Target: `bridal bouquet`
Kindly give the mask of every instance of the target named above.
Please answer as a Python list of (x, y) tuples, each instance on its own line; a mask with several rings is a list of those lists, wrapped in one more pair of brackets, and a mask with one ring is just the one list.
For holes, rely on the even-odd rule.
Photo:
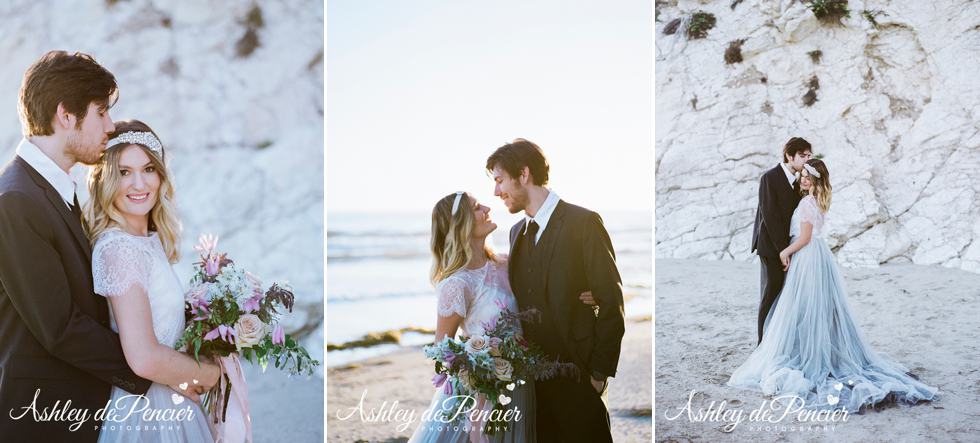
[(507, 310), (503, 304), (498, 302), (501, 312), (493, 321), (485, 325), (486, 335), (456, 338), (446, 337), (439, 342), (423, 347), (426, 357), (435, 361), (435, 375), (432, 380), (435, 387), (441, 387), (447, 396), (460, 396), (468, 401), (476, 402), (476, 395), (482, 394), (490, 411), (483, 419), (488, 419), (484, 431), (488, 435), (501, 428), (507, 429), (508, 421), (504, 409), (512, 400), (511, 394), (517, 386), (525, 384), (527, 380), (544, 380), (560, 375), (575, 375), (578, 368), (573, 364), (550, 360), (535, 344), (527, 342), (521, 335), (520, 321), (532, 321), (540, 315), (538, 311), (531, 309), (517, 313)]
[(225, 428), (230, 405), (234, 410), (232, 417), (237, 427), (243, 426), (250, 439), (247, 392), (239, 358), (261, 365), (263, 372), (271, 360), (278, 369), (288, 370), (290, 374), (305, 373), (310, 376), (320, 363), (310, 357), (309, 353), (284, 331), (278, 321), (284, 310), (292, 312), (295, 297), (288, 286), (275, 283), (263, 291), (262, 282), (256, 277), (238, 266), (224, 254), (217, 254), (217, 237), (203, 236), (195, 249), (201, 253), (201, 261), (196, 263), (190, 289), (185, 295), (185, 314), (187, 321), (183, 334), (177, 343), (178, 348), (185, 348), (200, 362), (202, 357), (217, 359), (223, 374), (218, 383), (205, 395), (203, 405), (220, 431)]

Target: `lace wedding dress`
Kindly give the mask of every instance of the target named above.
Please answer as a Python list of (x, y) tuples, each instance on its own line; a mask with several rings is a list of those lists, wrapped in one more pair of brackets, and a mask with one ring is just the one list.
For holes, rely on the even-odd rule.
[[(506, 257), (498, 255), (496, 261), (490, 259), (482, 268), (473, 270), (462, 268), (437, 284), (438, 315), (445, 318), (457, 313), (463, 319), (459, 335), (466, 336), (483, 335), (492, 321), (505, 309), (517, 312), (518, 306), (509, 284)], [(472, 426), (466, 418), (448, 423), (437, 418), (440, 412), (452, 415), (458, 410), (454, 397), (459, 394), (446, 395), (442, 388), (438, 388), (427, 411), (422, 414), (422, 420), (409, 442), (468, 442)], [(534, 380), (527, 380), (525, 384), (517, 387), (507, 408), (519, 411), (519, 420), (511, 420), (508, 431), (485, 436), (490, 442), (536, 442), (534, 420)]]
[[(103, 232), (97, 239), (93, 249), (93, 272), (95, 292), (105, 297), (122, 296), (132, 286), (137, 285), (145, 289), (150, 305), (154, 335), (160, 344), (173, 348), (184, 329), (184, 299), (182, 287), (155, 233), (147, 237), (133, 236), (116, 227)], [(186, 399), (168, 386), (153, 383), (143, 398), (113, 385), (109, 406), (114, 412), (106, 416), (98, 442), (149, 442), (168, 443), (213, 441), (206, 417), (200, 405)], [(112, 316), (111, 328), (118, 332), (115, 317)]]
[(792, 216), (790, 234), (794, 241), (800, 235), (802, 222), (813, 225), (811, 241), (792, 256), (783, 289), (765, 322), (763, 340), (744, 363), (732, 373), (728, 385), (735, 387), (757, 390), (772, 396), (796, 396), (805, 401), (805, 407), (815, 409), (845, 409), (849, 412), (859, 412), (862, 406), (873, 405), (890, 396), (900, 402), (913, 404), (923, 400), (932, 400), (939, 389), (928, 386), (907, 374), (908, 369), (875, 353), (867, 344), (852, 315), (846, 299), (845, 285), (832, 252), (822, 236), (825, 218), (813, 196), (805, 196)]

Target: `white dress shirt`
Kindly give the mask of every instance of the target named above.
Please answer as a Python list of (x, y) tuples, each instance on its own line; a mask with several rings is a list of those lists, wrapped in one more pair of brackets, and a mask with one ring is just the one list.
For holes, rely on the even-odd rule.
[(532, 219), (539, 227), (535, 237), (535, 244), (539, 241), (549, 221), (560, 198), (554, 191), (549, 190), (549, 193), (546, 199), (536, 213), (535, 217), (530, 217), (526, 215), (525, 222), (525, 235), (527, 232), (527, 228)]
[(75, 197), (75, 190), (76, 184), (69, 174), (63, 170), (50, 158), (45, 154), (36, 146), (24, 137), (16, 149), (16, 155), (20, 157), (39, 173), (58, 193), (66, 203), (70, 209)]
[(791, 186), (794, 184), (797, 178), (796, 174), (784, 163), (780, 163), (785, 174)]

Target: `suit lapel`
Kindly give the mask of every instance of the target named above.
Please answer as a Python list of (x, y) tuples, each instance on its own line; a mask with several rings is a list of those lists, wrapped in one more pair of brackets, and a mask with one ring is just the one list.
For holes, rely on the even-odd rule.
[(783, 168), (782, 164), (777, 164), (775, 168), (776, 172), (777, 172), (780, 179), (783, 183), (787, 184), (788, 188), (791, 192), (794, 191), (794, 183), (790, 183), (786, 176), (785, 170)]
[(514, 277), (515, 273), (514, 264), (514, 254), (517, 246), (517, 242), (519, 241), (526, 222), (526, 219), (521, 221), (510, 231), (510, 246), (508, 258), (508, 279), (513, 292), (514, 284)]
[(41, 175), (22, 159), (18, 156), (18, 160), (35, 182), (44, 192), (46, 197), (49, 202), (59, 214), (70, 230), (84, 253), (86, 260), (91, 264), (91, 247), (85, 234), (82, 229), (81, 220), (77, 219), (68, 208), (61, 196), (57, 192)]
[(560, 199), (555, 208), (539, 241), (535, 246), (535, 260), (539, 262), (543, 271), (538, 280), (544, 285), (547, 281), (551, 260), (559, 238), (563, 224), (564, 207), (565, 203)]
[(522, 219), (515, 227), (515, 229), (512, 229), (510, 236), (510, 242), (509, 257), (513, 257), (516, 249), (517, 244), (525, 227), (526, 223), (526, 219)]

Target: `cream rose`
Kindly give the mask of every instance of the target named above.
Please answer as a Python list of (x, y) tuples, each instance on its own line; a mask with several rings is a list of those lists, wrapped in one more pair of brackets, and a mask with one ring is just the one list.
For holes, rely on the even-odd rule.
[(467, 352), (473, 354), (481, 352), (486, 352), (489, 348), (488, 337), (481, 335), (477, 335), (469, 338), (466, 343), (465, 348)]
[(494, 358), (494, 372), (497, 378), (503, 381), (511, 381), (513, 373), (513, 367), (510, 362), (504, 359), (500, 358)]
[(236, 347), (240, 350), (244, 348), (248, 348), (259, 344), (266, 334), (266, 325), (260, 320), (258, 316), (251, 314), (241, 315), (234, 326), (236, 337)]

